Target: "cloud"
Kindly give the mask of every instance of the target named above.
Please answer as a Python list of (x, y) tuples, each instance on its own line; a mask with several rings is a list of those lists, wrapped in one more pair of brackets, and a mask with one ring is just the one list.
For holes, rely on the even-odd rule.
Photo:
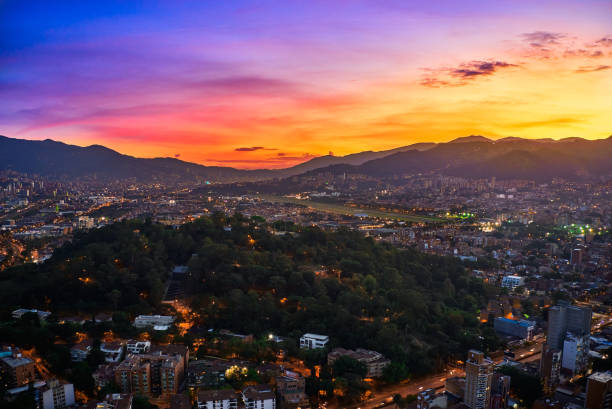
[(517, 67), (518, 65), (503, 61), (493, 60), (477, 60), (469, 62), (463, 63), (456, 67), (446, 67), (437, 69), (425, 68), (426, 73), (421, 79), (420, 84), (427, 87), (458, 86), (465, 85), (478, 77), (489, 76), (495, 74), (498, 70), (513, 67)]
[(599, 40), (596, 41), (595, 44), (605, 47), (612, 47), (612, 37), (604, 37)]
[(597, 66), (582, 66), (575, 70), (576, 73), (586, 73), (600, 71), (607, 70), (611, 68), (612, 68), (612, 66), (606, 65), (599, 65)]
[(564, 33), (551, 32), (545, 31), (536, 31), (528, 33), (524, 33), (519, 36), (527, 46), (523, 51), (523, 56), (527, 57), (543, 59), (576, 58), (599, 58), (605, 56), (605, 47), (612, 47), (612, 38), (605, 36), (595, 41), (585, 42), (574, 36), (570, 36)]
[(536, 48), (540, 48), (560, 44), (560, 40), (561, 41), (567, 38), (567, 34), (544, 31), (535, 31), (533, 32), (520, 34), (524, 41), (528, 42), (530, 46)]
[(249, 152), (253, 151), (262, 150), (266, 148), (259, 146), (255, 146), (253, 147), (244, 147), (236, 148), (235, 151), (240, 152)]

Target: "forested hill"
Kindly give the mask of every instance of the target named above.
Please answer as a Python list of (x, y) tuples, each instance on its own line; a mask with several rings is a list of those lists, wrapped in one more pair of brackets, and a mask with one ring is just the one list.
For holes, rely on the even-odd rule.
[(175, 264), (189, 264), (191, 272), (191, 300), (193, 308), (201, 313), (203, 326), (207, 328), (225, 328), (241, 333), (266, 334), (270, 332), (295, 339), (305, 332), (329, 334), (333, 346), (362, 347), (378, 350), (410, 368), (413, 373), (427, 371), (451, 355), (459, 356), (470, 347), (486, 349), (496, 340), (490, 328), (481, 328), (476, 318), (478, 308), (485, 303), (483, 282), (470, 277), (458, 260), (422, 254), (412, 250), (400, 250), (352, 231), (325, 232), (315, 228), (283, 225), (290, 233), (282, 235), (271, 233), (274, 226), (237, 216), (231, 218), (215, 215), (183, 226), (176, 230), (149, 222), (127, 221), (78, 235), (73, 242), (56, 251), (51, 259), (42, 265), (25, 265), (0, 272), (0, 295), (4, 314), (16, 307), (48, 308), (55, 312), (121, 310), (134, 314), (154, 311), (159, 307), (168, 273)]

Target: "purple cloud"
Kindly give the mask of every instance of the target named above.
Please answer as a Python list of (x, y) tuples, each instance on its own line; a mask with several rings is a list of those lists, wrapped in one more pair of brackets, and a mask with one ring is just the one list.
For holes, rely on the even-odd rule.
[(421, 79), (420, 84), (429, 87), (456, 86), (464, 85), (478, 77), (485, 76), (490, 76), (496, 73), (498, 70), (506, 68), (517, 67), (518, 65), (502, 61), (490, 60), (491, 61), (477, 60), (461, 64), (453, 69), (448, 67), (437, 69), (424, 69), (427, 73)]
[(545, 31), (533, 31), (535, 32), (525, 33), (521, 34), (521, 37), (533, 47), (537, 48), (541, 48), (547, 46), (560, 44), (560, 40), (567, 38), (567, 35), (562, 33), (557, 33)]

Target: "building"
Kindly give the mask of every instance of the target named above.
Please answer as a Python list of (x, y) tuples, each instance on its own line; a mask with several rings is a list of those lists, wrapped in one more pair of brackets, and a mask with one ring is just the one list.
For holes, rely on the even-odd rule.
[(42, 409), (53, 409), (64, 408), (75, 404), (74, 389), (73, 384), (57, 381), (59, 380), (49, 380), (47, 384), (40, 389), (42, 400)]
[(242, 392), (242, 398), (246, 409), (276, 409), (276, 400), (274, 391), (270, 385), (256, 385), (245, 387)]
[(309, 333), (305, 333), (300, 339), (300, 348), (310, 349), (314, 349), (325, 348), (329, 341), (329, 337), (328, 336)]
[(138, 355), (130, 355), (116, 367), (114, 375), (115, 381), (123, 393), (132, 393), (136, 395), (155, 396), (167, 396), (178, 392), (185, 373), (183, 357), (179, 354), (171, 355), (165, 355), (160, 352), (148, 354)]
[(612, 409), (612, 371), (608, 371), (606, 372), (597, 372), (589, 376), (586, 390), (585, 409)]
[(2, 377), (8, 380), (7, 385), (12, 388), (13, 388), (22, 386), (34, 381), (36, 377), (36, 372), (35, 363), (29, 358), (22, 356), (23, 355), (14, 349), (9, 356), (3, 356), (0, 360), (0, 365), (3, 375)]
[(489, 409), (506, 409), (508, 406), (508, 402), (510, 390), (510, 384), (511, 380), (510, 376), (502, 375), (504, 374), (494, 373), (491, 388), (491, 393), (489, 405)]
[(152, 327), (156, 330), (167, 330), (172, 325), (174, 321), (174, 317), (170, 316), (154, 315), (140, 315), (135, 318), (133, 325), (138, 328)]
[(81, 362), (85, 360), (92, 349), (93, 345), (92, 341), (87, 339), (73, 346), (70, 351), (71, 357), (72, 362)]
[(525, 282), (525, 278), (520, 276), (512, 275), (507, 275), (509, 276), (504, 276), (502, 279), (501, 285), (503, 288), (507, 288), (511, 290), (513, 290), (519, 286), (523, 286)]
[(202, 359), (189, 362), (187, 370), (187, 385), (192, 388), (207, 387), (220, 387), (225, 381), (225, 372), (233, 365), (231, 361), (216, 359)]
[(51, 314), (51, 312), (38, 310), (36, 309), (17, 309), (12, 312), (12, 318), (16, 319), (20, 319), (24, 314), (29, 313), (37, 314), (40, 320), (46, 320)]
[(112, 342), (105, 342), (101, 343), (100, 347), (100, 351), (104, 354), (105, 358), (105, 362), (110, 363), (115, 363), (120, 361), (122, 357), (123, 353), (123, 343), (118, 341)]
[(568, 369), (574, 374), (582, 373), (586, 370), (588, 365), (589, 345), (589, 337), (585, 335), (576, 335), (568, 331), (564, 340), (562, 358), (562, 368)]
[(494, 321), (494, 328), (498, 333), (502, 334), (516, 337), (527, 340), (532, 340), (535, 332), (535, 328), (536, 324), (535, 321), (521, 320), (514, 320), (503, 317), (497, 317)]
[(466, 375), (464, 401), (465, 405), (472, 409), (488, 409), (489, 405), (494, 367), (494, 363), (485, 357), (484, 353), (476, 350), (470, 350), (466, 361), (465, 370)]
[(386, 359), (383, 355), (375, 351), (368, 350), (359, 348), (354, 351), (341, 348), (336, 348), (328, 354), (328, 365), (332, 366), (335, 361), (342, 356), (346, 356), (356, 360), (365, 364), (367, 368), (366, 378), (374, 378), (381, 377), (383, 374), (384, 368), (390, 364), (390, 360)]
[(421, 391), (417, 394), (416, 409), (429, 409), (434, 407), (441, 408), (447, 408), (447, 395), (443, 394), (436, 394), (434, 389), (430, 389)]
[(198, 392), (197, 403), (197, 409), (237, 409), (238, 405), (238, 395), (232, 390), (207, 390)]
[(149, 352), (149, 351), (151, 347), (151, 342), (147, 341), (129, 340), (126, 344), (126, 349), (127, 353), (132, 354), (141, 354)]
[(542, 356), (540, 364), (540, 371), (544, 394), (551, 395), (559, 384), (562, 355), (562, 351), (557, 349), (551, 348), (547, 344), (543, 345)]
[(104, 400), (96, 404), (95, 409), (132, 409), (133, 394), (124, 394), (114, 393), (106, 396)]
[(299, 373), (289, 371), (285, 371), (283, 375), (276, 377), (276, 387), (279, 400), (279, 406), (285, 409), (293, 409), (300, 408), (304, 409), (309, 407), (309, 402), (308, 397), (305, 392), (305, 378)]
[(119, 363), (110, 363), (108, 364), (103, 364), (99, 365), (97, 369), (92, 373), (92, 377), (95, 385), (98, 390), (104, 387), (109, 384), (114, 380), (114, 376), (115, 370)]
[(547, 345), (555, 349), (562, 350), (565, 337), (568, 332), (578, 335), (590, 335), (591, 329), (592, 311), (590, 308), (561, 304), (550, 308), (548, 314), (548, 320)]

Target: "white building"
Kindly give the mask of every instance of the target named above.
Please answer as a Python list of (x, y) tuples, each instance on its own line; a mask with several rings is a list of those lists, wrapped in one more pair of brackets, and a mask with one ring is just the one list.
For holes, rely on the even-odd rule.
[(116, 342), (105, 342), (101, 343), (100, 347), (100, 351), (105, 354), (105, 361), (109, 363), (113, 363), (118, 362), (121, 360), (123, 352), (123, 343), (115, 341)]
[(51, 312), (38, 310), (36, 309), (27, 309), (19, 308), (21, 309), (14, 310), (12, 313), (12, 317), (15, 319), (20, 319), (24, 314), (29, 313), (33, 313), (37, 314), (40, 320), (46, 320), (46, 319), (50, 314), (51, 316)]
[(246, 409), (276, 409), (276, 403), (275, 394), (272, 388), (268, 385), (247, 386), (242, 392), (242, 396)]
[(562, 364), (563, 368), (571, 370), (573, 374), (581, 373), (587, 370), (589, 350), (589, 337), (576, 335), (568, 332), (563, 343)]
[(62, 383), (57, 380), (49, 380), (45, 386), (40, 389), (42, 397), (43, 409), (49, 409), (64, 408), (75, 404), (74, 389), (73, 384), (66, 383)]
[(150, 326), (157, 330), (167, 330), (171, 326), (174, 321), (174, 317), (170, 316), (154, 315), (140, 315), (135, 318), (133, 325), (138, 328), (150, 327)]
[(198, 392), (197, 407), (199, 409), (237, 409), (238, 403), (238, 395), (232, 390), (205, 390)]
[(300, 348), (312, 349), (316, 349), (323, 348), (327, 345), (329, 341), (329, 337), (325, 335), (321, 335), (309, 333), (305, 333), (300, 339)]
[(145, 353), (149, 351), (151, 346), (151, 342), (147, 341), (129, 340), (126, 345), (126, 350), (127, 348), (128, 353), (136, 354), (140, 354)]
[(525, 278), (520, 276), (513, 275), (509, 275), (503, 277), (501, 285), (502, 287), (507, 288), (513, 290), (517, 287), (524, 285), (525, 281)]

